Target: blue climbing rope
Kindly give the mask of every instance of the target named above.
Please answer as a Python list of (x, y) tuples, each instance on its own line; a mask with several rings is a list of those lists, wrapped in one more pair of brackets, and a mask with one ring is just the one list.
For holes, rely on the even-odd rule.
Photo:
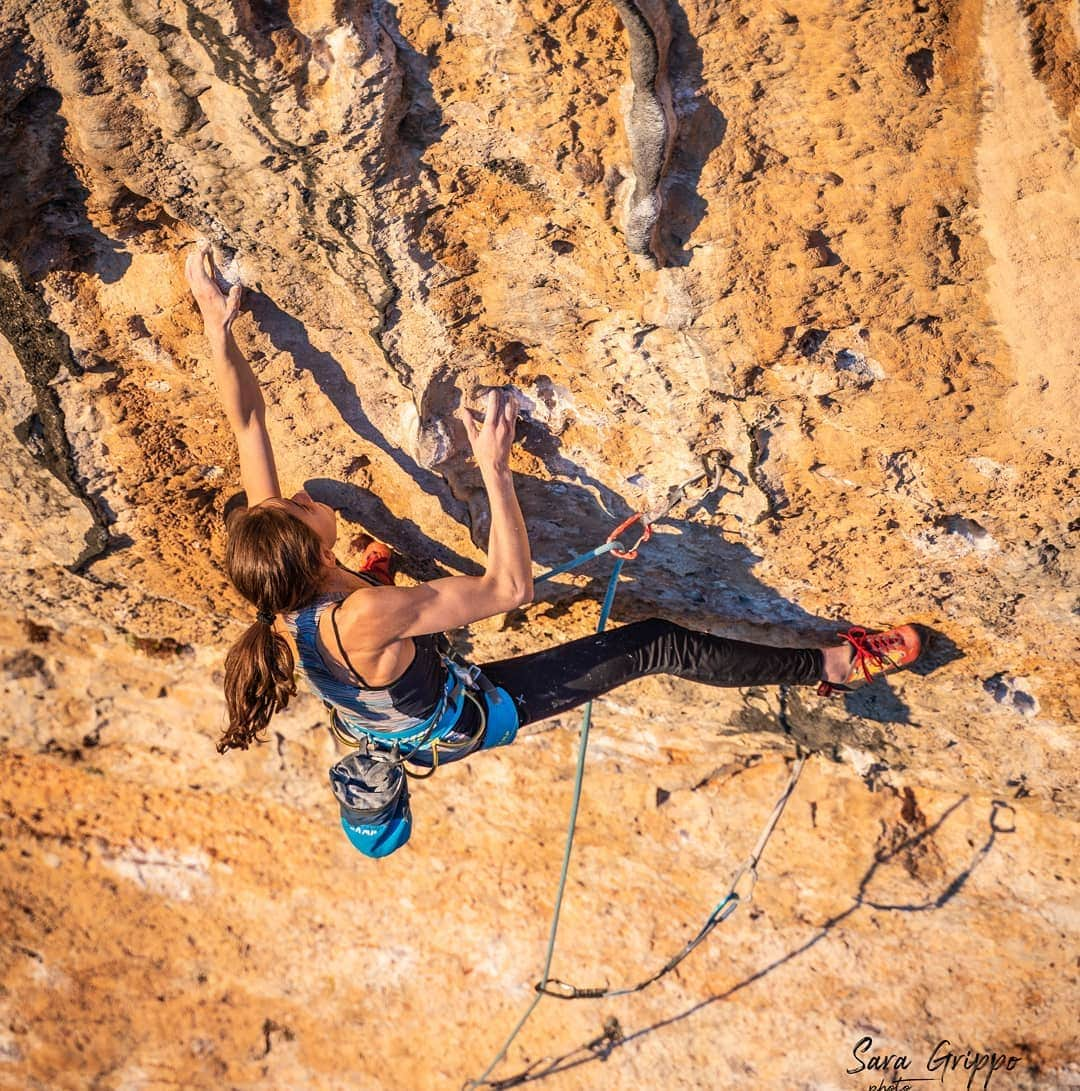
[[(582, 789), (593, 702), (589, 700), (585, 706), (580, 730), (579, 747), (567, 836), (553, 913), (542, 979), (543, 984), (549, 980), (562, 904), (566, 886)], [(545, 993), (538, 988), (536, 994), (495, 1058), (476, 1080), (467, 1081), (464, 1087), (479, 1087), (487, 1084), (487, 1077), (499, 1063)], [(625, 562), (624, 558), (617, 558), (606, 591), (597, 628), (598, 634), (604, 631), (611, 611), (620, 573)], [(618, 541), (609, 540), (604, 545), (577, 557), (566, 564), (543, 574), (534, 581), (538, 583), (577, 566), (618, 546)]]
[[(661, 970), (636, 985), (621, 989), (581, 989), (550, 977), (556, 939), (574, 839), (582, 789), (593, 704), (590, 699), (584, 707), (579, 739), (579, 746), (566, 841), (541, 980), (535, 986), (536, 994), (496, 1055), (480, 1076), (465, 1083), (462, 1089), (499, 1085), (488, 1080), (488, 1076), (505, 1057), (511, 1045), (545, 995), (566, 999), (591, 998), (626, 995), (643, 989), (670, 971), (704, 940), (717, 925), (728, 918), (742, 901), (750, 901), (757, 876), (756, 865), (796, 783), (805, 760), (800, 754), (796, 762), (787, 786), (777, 802), (753, 851), (736, 875), (723, 899), (718, 903), (701, 929)], [(662, 507), (647, 513), (636, 513), (620, 525), (604, 543), (535, 578), (534, 583), (541, 583), (610, 552), (617, 558), (607, 586), (596, 632), (602, 634), (608, 622), (624, 561), (637, 557), (637, 547), (650, 538), (653, 523), (664, 517), (685, 494), (688, 487), (706, 474), (700, 474), (671, 491)], [(622, 548), (617, 536), (639, 520), (642, 524), (642, 534), (628, 552)], [(751, 883), (745, 895), (740, 895), (737, 888), (747, 874)]]
[(615, 540), (608, 540), (603, 544), (585, 553), (580, 554), (564, 564), (551, 569), (534, 579), (534, 583), (540, 583), (551, 579), (556, 576), (572, 570), (619, 547), (619, 542)]

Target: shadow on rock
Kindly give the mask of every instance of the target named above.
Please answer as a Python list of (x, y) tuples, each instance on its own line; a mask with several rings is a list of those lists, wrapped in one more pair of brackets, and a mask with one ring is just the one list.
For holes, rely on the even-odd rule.
[[(813, 646), (832, 637), (842, 619), (824, 618), (808, 612), (753, 576), (751, 570), (762, 559), (742, 543), (724, 537), (717, 529), (670, 516), (657, 524), (651, 540), (642, 544), (638, 558), (626, 563), (612, 616), (615, 621), (633, 621), (659, 612), (687, 626), (738, 639), (782, 646)], [(550, 569), (603, 543), (611, 532), (634, 512), (625, 499), (563, 454), (558, 439), (545, 426), (524, 418), (518, 428), (521, 447), (541, 461), (552, 480), (520, 478), (518, 492), (529, 529), (535, 563)], [(579, 584), (547, 584), (536, 602), (510, 619), (509, 628), (523, 628), (535, 607), (584, 593)], [(574, 571), (591, 579), (586, 594), (602, 597), (613, 561), (605, 555)], [(619, 539), (629, 549), (640, 533), (640, 524), (633, 525)], [(691, 511), (700, 507), (701, 500), (687, 502)]]
[(465, 522), (466, 507), (452, 497), (444, 480), (436, 474), (424, 468), (398, 447), (390, 443), (364, 412), (355, 386), (335, 356), (313, 347), (303, 324), (283, 310), (266, 295), (252, 292), (248, 297), (249, 309), (260, 330), (266, 333), (275, 348), (292, 356), (297, 367), (310, 371), (322, 391), (330, 400), (342, 419), (357, 435), (389, 456), (404, 474), (411, 478), (424, 492), (437, 498), (447, 516), (458, 522)]
[(928, 626), (920, 624), (915, 626), (923, 643), (923, 652), (917, 661), (909, 668), (910, 672), (920, 676), (926, 677), (941, 667), (965, 657), (964, 651), (950, 638), (943, 633)]
[(910, 709), (889, 686), (885, 679), (877, 678), (874, 683), (862, 689), (843, 695), (845, 709), (850, 715), (880, 723), (911, 724)]
[[(481, 575), (484, 569), (474, 560), (466, 558), (428, 536), (411, 520), (394, 515), (377, 495), (366, 489), (333, 479), (316, 477), (307, 480), (304, 487), (314, 499), (340, 511), (351, 521), (363, 527), (376, 538), (391, 545), (397, 555), (395, 561), (396, 569), (420, 582), (449, 575)], [(224, 505), (224, 521), (227, 527), (232, 518), (247, 507), (247, 495), (241, 491), (232, 495)], [(348, 542), (339, 542), (337, 552), (344, 555)]]
[[(776, 646), (816, 646), (826, 640), (839, 622), (812, 614), (751, 574), (761, 558), (744, 544), (722, 537), (715, 528), (670, 518), (659, 524), (650, 541), (639, 546), (639, 556), (624, 566), (612, 618), (626, 622), (659, 613), (690, 627), (731, 638)], [(580, 519), (581, 539), (573, 547), (581, 552), (602, 543), (617, 524), (633, 513), (623, 505), (613, 518), (597, 506), (590, 519)], [(559, 512), (580, 507), (592, 495), (565, 485), (559, 497)], [(601, 593), (610, 570), (611, 560), (603, 557), (585, 571), (597, 573), (597, 590)], [(620, 538), (625, 548), (632, 546), (641, 527), (632, 525)], [(553, 565), (568, 559), (558, 555), (549, 561)], [(710, 558), (706, 567), (702, 567), (702, 558)]]
[(691, 262), (693, 250), (683, 248), (706, 215), (708, 203), (698, 189), (703, 168), (711, 154), (723, 141), (727, 127), (726, 117), (709, 99), (704, 81), (702, 52), (690, 29), (687, 17), (680, 3), (672, 2), (667, 6), (673, 35), (668, 56), (668, 75), (677, 121), (675, 143), (662, 186), (664, 206), (659, 235), (662, 265), (686, 266)]
[(800, 945), (724, 991), (699, 1002), (682, 1012), (630, 1033), (625, 1033), (615, 1019), (609, 1019), (598, 1037), (555, 1058), (545, 1057), (515, 1075), (490, 1082), (490, 1087), (502, 1089), (540, 1081), (556, 1074), (597, 1061), (606, 1061), (620, 1048), (691, 1017), (712, 1004), (729, 998), (741, 990), (761, 980), (780, 967), (803, 955), (831, 934), (834, 928), (865, 906), (877, 912), (933, 912), (943, 907), (961, 891), (976, 868), (982, 864), (993, 848), (998, 835), (1015, 832), (1015, 811), (1007, 802), (996, 800), (992, 801), (988, 817), (986, 838), (973, 855), (933, 896), (920, 901), (904, 902), (888, 900), (875, 896), (872, 885), (880, 870), (896, 862), (908, 876), (917, 875), (917, 856), (925, 850), (924, 846), (968, 799), (965, 795), (950, 805), (932, 825), (887, 850), (879, 850), (857, 886), (850, 906), (821, 923), (816, 933)]
[(360, 524), (378, 539), (390, 543), (398, 554), (397, 568), (417, 581), (424, 581), (448, 575), (483, 575), (484, 568), (474, 560), (468, 559), (424, 533), (414, 521), (394, 515), (376, 494), (366, 489), (327, 478), (310, 478), (304, 486), (313, 498), (342, 511), (350, 519)]
[(38, 85), (26, 90), (12, 103), (16, 91), (10, 85), (0, 104), (0, 132), (0, 184), (5, 198), (0, 204), (0, 249), (16, 263), (29, 281), (36, 282), (55, 269), (96, 274), (104, 283), (114, 283), (122, 277), (132, 261), (124, 245), (103, 234), (91, 223), (87, 211), (88, 191), (65, 156), (67, 123), (60, 113), (62, 95), (49, 86)]
[[(847, 712), (853, 716), (881, 723), (912, 724), (909, 707), (890, 689), (888, 678), (879, 678), (874, 683), (862, 689), (844, 695), (844, 705)], [(918, 629), (923, 645), (923, 651), (918, 660), (906, 670), (924, 678), (946, 664), (965, 657), (963, 651), (947, 636), (926, 626), (918, 625)]]

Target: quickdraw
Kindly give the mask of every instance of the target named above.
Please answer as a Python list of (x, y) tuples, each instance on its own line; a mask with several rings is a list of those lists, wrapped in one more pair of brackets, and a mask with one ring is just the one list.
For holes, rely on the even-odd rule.
[[(777, 801), (755, 848), (747, 860), (736, 873), (725, 895), (714, 909), (697, 934), (675, 955), (656, 972), (636, 984), (620, 988), (603, 987), (597, 988), (581, 988), (551, 977), (535, 984), (535, 991), (560, 999), (593, 999), (628, 995), (643, 990), (670, 972), (704, 941), (716, 926), (733, 914), (740, 904), (751, 902), (757, 879), (757, 862), (799, 778), (806, 758), (800, 755), (797, 759), (786, 787)], [(748, 875), (749, 884), (745, 892), (740, 895), (738, 887)]]

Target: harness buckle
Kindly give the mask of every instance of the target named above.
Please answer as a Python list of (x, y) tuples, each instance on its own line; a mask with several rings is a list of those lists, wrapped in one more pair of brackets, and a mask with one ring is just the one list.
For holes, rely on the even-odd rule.
[[(443, 658), (451, 677), (456, 678), (458, 682), (466, 688), (472, 690), (477, 690), (481, 687), (478, 679), (482, 676), (481, 668), (475, 664), (469, 664), (455, 658), (452, 653), (446, 653)], [(452, 687), (447, 687), (449, 692)]]

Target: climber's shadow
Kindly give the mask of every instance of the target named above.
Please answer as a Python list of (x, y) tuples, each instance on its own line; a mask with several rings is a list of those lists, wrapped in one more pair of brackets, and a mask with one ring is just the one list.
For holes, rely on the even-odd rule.
[(266, 334), (274, 348), (291, 356), (297, 367), (310, 371), (323, 393), (328, 397), (343, 420), (357, 435), (389, 456), (399, 468), (425, 492), (438, 498), (446, 514), (459, 522), (464, 521), (465, 507), (451, 496), (442, 478), (421, 466), (404, 451), (390, 443), (363, 411), (357, 389), (338, 360), (330, 353), (315, 348), (311, 343), (304, 325), (282, 309), (266, 294), (253, 292), (248, 296), (250, 310), (259, 329)]
[(941, 908), (960, 892), (977, 866), (983, 862), (991, 850), (998, 835), (1015, 832), (1015, 811), (1009, 803), (993, 800), (987, 820), (988, 832), (983, 844), (976, 849), (970, 861), (931, 897), (918, 901), (901, 901), (875, 895), (872, 885), (879, 871), (896, 860), (906, 875), (917, 876), (919, 853), (925, 851), (924, 845), (969, 798), (964, 796), (949, 806), (932, 825), (888, 850), (878, 852), (861, 879), (849, 907), (825, 920), (810, 939), (722, 992), (697, 1003), (679, 1014), (663, 1019), (626, 1035), (616, 1021), (609, 1020), (600, 1036), (557, 1057), (541, 1058), (523, 1071), (492, 1083), (495, 1088), (508, 1088), (534, 1082), (597, 1061), (607, 1061), (617, 1049), (691, 1017), (716, 1002), (728, 999), (741, 990), (761, 980), (783, 965), (803, 955), (827, 937), (835, 927), (864, 906), (879, 912), (932, 912)]
[[(276, 350), (289, 354), (298, 368), (309, 370), (342, 419), (356, 434), (389, 456), (399, 469), (428, 494), (437, 498), (448, 518), (471, 527), (474, 540), (481, 544), (486, 536), (485, 507), (475, 500), (468, 503), (457, 500), (454, 494), (482, 497), (481, 480), (476, 468), (467, 465), (460, 452), (468, 447), (461, 435), (450, 441), (452, 449), (437, 474), (427, 469), (401, 449), (390, 443), (363, 411), (357, 389), (334, 354), (313, 347), (303, 324), (283, 310), (267, 294), (254, 292), (247, 298), (252, 318)], [(566, 527), (580, 527), (583, 540), (596, 528), (611, 527), (615, 512), (626, 507), (620, 496), (560, 454), (558, 441), (547, 429), (524, 418), (520, 420), (518, 434), (523, 448), (541, 458), (553, 478), (572, 476), (580, 484), (568, 484), (560, 480), (542, 481), (520, 474), (516, 488), (534, 540), (566, 538)], [(340, 509), (401, 552), (401, 569), (420, 580), (447, 574), (443, 567), (466, 574), (480, 573), (480, 566), (429, 537), (410, 521), (393, 516), (380, 499), (363, 488), (330, 479), (316, 479), (308, 483), (313, 497)], [(420, 408), (424, 418), (431, 412), (426, 397)], [(463, 432), (463, 427), (451, 421), (449, 427)], [(552, 566), (567, 558), (550, 558)], [(537, 555), (538, 564), (549, 560)]]
[(420, 582), (452, 574), (483, 575), (483, 565), (463, 556), (424, 533), (414, 521), (393, 514), (382, 500), (375, 493), (351, 484), (327, 478), (312, 478), (304, 486), (313, 498), (340, 510), (352, 521), (358, 523), (378, 539), (394, 545), (397, 569)]
[(925, 677), (945, 665), (965, 657), (964, 651), (951, 639), (943, 633), (928, 626), (920, 624), (914, 627), (918, 629), (923, 645), (923, 651), (919, 659), (909, 668), (912, 673)]
[[(598, 515), (604, 519), (613, 520), (619, 511), (625, 511), (627, 505), (620, 495), (563, 454), (559, 437), (545, 424), (536, 421), (524, 411), (518, 419), (515, 440), (520, 449), (540, 460), (551, 478), (550, 482), (536, 480), (536, 484), (546, 495), (538, 499), (536, 516), (542, 521), (546, 519), (556, 527), (573, 527), (577, 518), (594, 518)], [(576, 484), (566, 483), (569, 478)]]
[[(639, 558), (624, 565), (621, 586), (629, 592), (616, 597), (613, 619), (628, 622), (659, 613), (694, 628), (759, 643), (804, 646), (834, 638), (839, 619), (818, 617), (796, 605), (750, 573), (761, 558), (740, 542), (725, 537), (715, 528), (668, 516), (656, 527), (651, 540), (641, 546)], [(633, 511), (622, 496), (602, 484), (562, 453), (559, 441), (545, 426), (524, 418), (518, 432), (520, 447), (541, 461), (550, 480), (523, 478), (517, 489), (534, 544), (534, 561), (548, 569), (569, 560), (568, 555), (546, 552), (541, 542), (568, 540), (575, 554), (599, 545)], [(550, 614), (552, 601), (602, 596), (613, 560), (602, 557), (575, 571), (591, 580), (584, 588), (577, 579), (540, 586), (535, 603), (508, 618), (507, 628), (521, 628), (538, 609)], [(619, 538), (625, 550), (631, 548), (641, 532), (641, 524), (633, 524)], [(713, 502), (712, 498), (687, 504), (687, 513)]]
[[(360, 437), (382, 451), (423, 491), (437, 498), (445, 513), (457, 522), (465, 523), (468, 508), (453, 497), (443, 478), (425, 469), (401, 449), (390, 443), (364, 412), (355, 386), (333, 354), (314, 348), (303, 324), (283, 310), (267, 294), (255, 292), (248, 295), (248, 307), (258, 328), (264, 332), (276, 350), (289, 354), (298, 368), (309, 370), (344, 422)], [(399, 568), (418, 581), (454, 573), (480, 574), (481, 566), (425, 534), (413, 521), (393, 515), (381, 499), (368, 490), (349, 483), (327, 478), (312, 478), (304, 485), (315, 499), (336, 508), (396, 548)], [(237, 505), (247, 504), (242, 492), (225, 504), (226, 522)]]
[(912, 724), (910, 709), (891, 688), (887, 679), (878, 678), (871, 686), (842, 695), (845, 709), (850, 715), (880, 723), (903, 724)]
[[(326, 478), (313, 478), (305, 482), (305, 488), (314, 499), (338, 509), (351, 521), (363, 527), (376, 538), (392, 545), (395, 553), (395, 568), (420, 582), (453, 574), (480, 575), (484, 569), (476, 562), (466, 558), (426, 535), (413, 521), (392, 514), (380, 498), (370, 491), (348, 483)], [(242, 490), (229, 497), (224, 506), (223, 517), (227, 529), (235, 514), (247, 508), (247, 496)], [(349, 542), (340, 542), (336, 551), (343, 556), (347, 555)]]
[(832, 642), (837, 627), (847, 625), (847, 620), (813, 614), (757, 578), (752, 570), (764, 559), (741, 541), (725, 535), (717, 528), (669, 516), (655, 528), (651, 540), (641, 547), (641, 560), (624, 568), (639, 606), (648, 611), (661, 610), (692, 627), (751, 642), (784, 646), (812, 646)]
[(683, 248), (706, 215), (708, 203), (698, 189), (704, 166), (711, 153), (723, 142), (727, 127), (726, 117), (709, 99), (703, 73), (703, 57), (681, 4), (673, 0), (667, 5), (673, 35), (668, 55), (668, 76), (672, 91), (677, 122), (674, 144), (663, 182), (663, 209), (659, 237), (662, 265), (686, 266), (691, 262), (693, 250)]

